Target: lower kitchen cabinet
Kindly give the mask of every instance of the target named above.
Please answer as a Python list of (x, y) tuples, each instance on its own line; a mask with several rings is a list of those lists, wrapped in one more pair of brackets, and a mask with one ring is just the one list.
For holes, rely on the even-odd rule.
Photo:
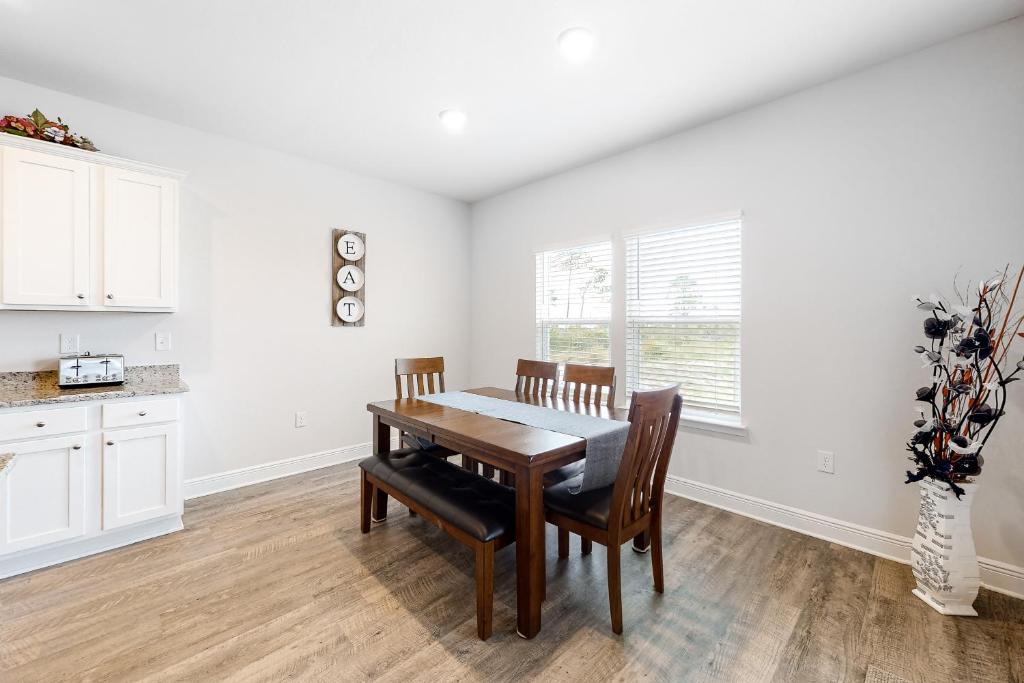
[(0, 446), (0, 452), (14, 454), (14, 459), (0, 480), (0, 554), (24, 550), (84, 536), (86, 525), (86, 452), (83, 435), (30, 441)]
[(182, 529), (183, 499), (182, 462), (178, 398), (174, 397), (142, 397), (123, 401), (77, 403), (69, 406), (0, 409), (0, 457), (7, 465), (0, 470), (0, 579), (118, 547)]
[(103, 529), (108, 530), (181, 512), (182, 498), (181, 494), (180, 459), (178, 447), (178, 429), (176, 423), (146, 427), (103, 432)]

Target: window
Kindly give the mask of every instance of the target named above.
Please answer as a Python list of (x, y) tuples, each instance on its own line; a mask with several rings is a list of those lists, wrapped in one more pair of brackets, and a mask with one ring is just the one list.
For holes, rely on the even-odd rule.
[(654, 389), (679, 382), (685, 407), (718, 414), (723, 418), (740, 418), (740, 402), (741, 227), (739, 219), (725, 222), (626, 237), (625, 246), (626, 304), (626, 391)]
[(536, 297), (537, 357), (549, 361), (611, 365), (610, 336), (612, 250), (610, 241), (573, 248), (543, 252), (536, 254)]

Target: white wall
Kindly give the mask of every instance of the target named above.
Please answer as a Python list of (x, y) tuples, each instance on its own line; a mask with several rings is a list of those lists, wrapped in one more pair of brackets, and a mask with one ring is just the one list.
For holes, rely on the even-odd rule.
[[(749, 440), (682, 431), (671, 468), (674, 475), (907, 537), (916, 522), (916, 487), (903, 485), (904, 445), (911, 428), (913, 390), (928, 381), (911, 347), (920, 342), (921, 316), (909, 302), (912, 294), (951, 290), (952, 275), (983, 276), (1010, 260), (1024, 262), (1024, 20), (1017, 20), (958, 39), (611, 158), (506, 193), (473, 206), (471, 384), (511, 385), (515, 358), (534, 356), (534, 249), (740, 210), (744, 211), (743, 402)], [(986, 465), (974, 513), (980, 555), (1024, 566), (1024, 410), (1024, 387), (1017, 387), (1007, 417), (985, 451)], [(816, 449), (837, 452), (836, 475), (816, 473)]]
[[(396, 356), (445, 355), (449, 387), (465, 386), (468, 366), (468, 207), (460, 203), (0, 77), (0, 112), (27, 112), (37, 107), (52, 117), (61, 116), (107, 153), (182, 169), (190, 174), (182, 184), (180, 313), (173, 314), (0, 312), (0, 371), (54, 368), (59, 332), (81, 333), (83, 350), (124, 353), (130, 365), (177, 362), (193, 391), (185, 397), (185, 475), (187, 479), (370, 441), (370, 420), (364, 404), (393, 396), (393, 360)], [(346, 227), (367, 233), (367, 325), (361, 329), (330, 327), (331, 228)], [(266, 117), (266, 136), (287, 135), (292, 115), (283, 110), (252, 114)], [(173, 351), (154, 352), (153, 332), (166, 329), (173, 334)], [(293, 428), (295, 410), (309, 411), (309, 427)], [(216, 111), (195, 112), (196, 120), (217, 115)], [(327, 136), (331, 124), (320, 122)]]

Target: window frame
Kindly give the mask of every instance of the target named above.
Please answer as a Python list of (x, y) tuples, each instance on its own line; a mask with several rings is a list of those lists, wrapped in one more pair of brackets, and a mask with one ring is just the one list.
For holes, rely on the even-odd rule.
[[(541, 253), (582, 247), (610, 241), (612, 247), (611, 304), (609, 327), (609, 351), (612, 365), (616, 368), (617, 383), (615, 403), (619, 408), (628, 409), (630, 398), (626, 391), (627, 353), (626, 246), (629, 237), (693, 228), (734, 221), (739, 222), (740, 262), (741, 282), (740, 286), (739, 343), (739, 410), (736, 416), (684, 407), (680, 419), (680, 428), (699, 431), (715, 436), (721, 435), (743, 439), (749, 438), (743, 396), (743, 345), (745, 321), (746, 280), (743, 276), (745, 272), (745, 239), (747, 227), (743, 211), (734, 211), (675, 221), (667, 221), (626, 229), (617, 229), (603, 235), (594, 234), (575, 240), (544, 244), (533, 250), (535, 269), (534, 287), (536, 287), (536, 256)], [(540, 351), (540, 321), (535, 307), (535, 350)]]

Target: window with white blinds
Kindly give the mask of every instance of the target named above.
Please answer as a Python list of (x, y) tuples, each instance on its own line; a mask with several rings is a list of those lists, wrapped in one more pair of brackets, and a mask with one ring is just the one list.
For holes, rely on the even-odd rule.
[(626, 237), (625, 252), (626, 295), (626, 367), (627, 391), (655, 389), (679, 382), (685, 407), (739, 419), (740, 406), (741, 225), (739, 219), (711, 224)]
[(610, 365), (610, 338), (612, 247), (610, 241), (571, 248), (536, 253), (536, 333), (538, 358), (548, 361)]

